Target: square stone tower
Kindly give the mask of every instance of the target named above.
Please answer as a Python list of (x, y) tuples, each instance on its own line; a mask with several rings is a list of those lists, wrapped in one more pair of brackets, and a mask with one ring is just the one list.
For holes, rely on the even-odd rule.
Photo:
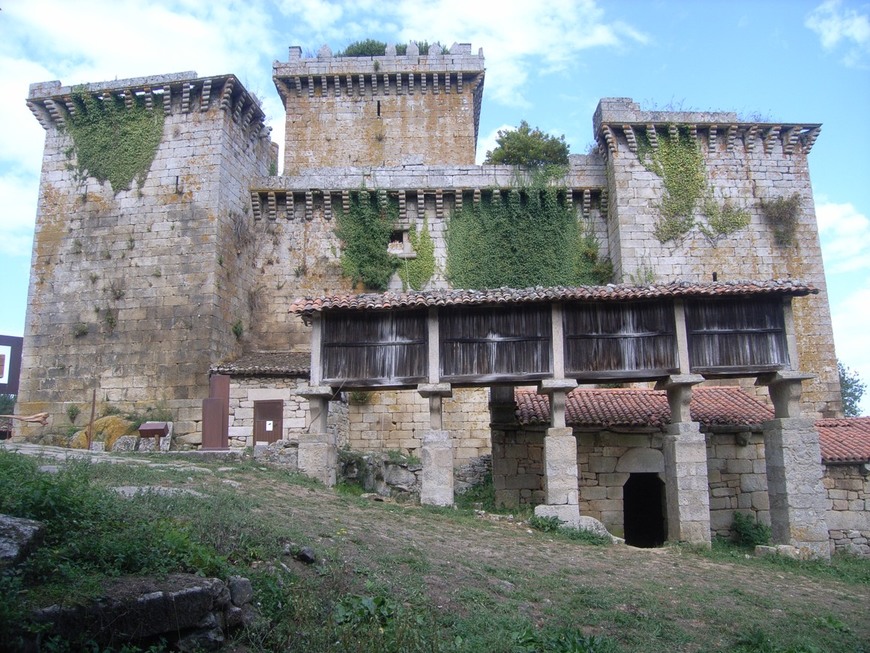
[(412, 163), (430, 165), (468, 165), (474, 162), (484, 77), (483, 51), (473, 55), (470, 44), (454, 44), (446, 53), (436, 43), (426, 55), (420, 55), (416, 44), (411, 43), (405, 55), (397, 55), (395, 46), (389, 46), (385, 56), (359, 57), (335, 57), (327, 46), (322, 47), (316, 58), (303, 58), (301, 47), (290, 47), (288, 62), (273, 63), (273, 78), (286, 110), (285, 175), (295, 175), (306, 169), (399, 165)]
[(19, 408), (24, 414), (47, 411), (55, 424), (68, 424), (64, 406), (73, 403), (83, 407), (90, 403), (92, 388), (98, 388), (97, 402), (123, 410), (141, 409), (162, 401), (176, 414), (176, 433), (194, 431), (202, 398), (208, 391), (208, 367), (213, 360), (240, 350), (238, 334), (248, 328), (253, 238), (248, 225), (250, 178), (267, 174), (278, 158), (259, 104), (232, 75), (202, 78), (190, 72), (69, 87), (57, 81), (31, 85), (27, 104), (46, 132), (26, 319)]

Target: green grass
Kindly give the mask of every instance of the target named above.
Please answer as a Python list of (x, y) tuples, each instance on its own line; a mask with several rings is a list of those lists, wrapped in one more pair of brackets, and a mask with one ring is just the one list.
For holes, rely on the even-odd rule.
[[(161, 467), (74, 463), (57, 475), (38, 473), (35, 460), (0, 451), (0, 512), (39, 519), (47, 524), (46, 544), (17, 571), (0, 573), (0, 634), (9, 640), (30, 606), (83, 600), (98, 593), (101, 580), (125, 574), (160, 574), (181, 571), (224, 577), (236, 573), (251, 578), (260, 615), (255, 624), (234, 636), (251, 651), (351, 651), (475, 653), (567, 652), (620, 653), (706, 652), (715, 653), (870, 653), (865, 615), (870, 583), (870, 561), (838, 556), (830, 563), (747, 557), (748, 550), (717, 541), (709, 552), (680, 546), (645, 552), (612, 546), (591, 546), (585, 537), (556, 525), (542, 532), (514, 522), (479, 519), (472, 509), (434, 508), (373, 502), (348, 493), (330, 491), (303, 477), (253, 463), (205, 462), (182, 457), (155, 456)], [(144, 494), (125, 500), (108, 489), (116, 484), (192, 488), (204, 496)], [(285, 552), (308, 546), (316, 552), (317, 563), (303, 566)]]

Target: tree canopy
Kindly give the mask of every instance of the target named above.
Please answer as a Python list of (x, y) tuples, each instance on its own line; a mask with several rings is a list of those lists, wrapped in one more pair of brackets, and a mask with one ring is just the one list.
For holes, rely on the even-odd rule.
[(866, 385), (858, 374), (838, 361), (838, 369), (841, 387), (843, 408), (845, 417), (855, 417), (860, 415), (860, 409), (859, 405), (866, 389)]
[(487, 152), (484, 164), (505, 164), (532, 167), (542, 167), (550, 165), (568, 165), (569, 147), (565, 141), (564, 135), (557, 137), (544, 133), (538, 127), (532, 128), (524, 119), (516, 129), (498, 130), (497, 147)]

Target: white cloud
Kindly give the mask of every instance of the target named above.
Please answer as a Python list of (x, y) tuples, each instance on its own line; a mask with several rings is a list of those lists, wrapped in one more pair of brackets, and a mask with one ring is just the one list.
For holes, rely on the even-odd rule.
[[(867, 325), (870, 321), (870, 282), (865, 281), (864, 285), (855, 289), (841, 301), (832, 306), (832, 321), (835, 338), (837, 357), (845, 365), (854, 371), (870, 386), (870, 347), (867, 347)], [(868, 391), (861, 402), (862, 414), (870, 416), (870, 391)]]
[(870, 16), (853, 9), (842, 8), (841, 0), (826, 0), (809, 14), (805, 21), (805, 26), (818, 34), (825, 50), (833, 51), (842, 45), (845, 50), (842, 61), (848, 66), (865, 67), (870, 59)]
[(486, 157), (487, 152), (493, 150), (497, 145), (498, 132), (502, 130), (509, 130), (517, 127), (511, 125), (503, 124), (484, 135), (479, 135), (476, 157), (476, 163), (481, 165)]
[(38, 190), (38, 179), (34, 176), (26, 176), (6, 171), (0, 178), (0, 196), (3, 200), (0, 210), (0, 253), (7, 256), (30, 258)]
[(870, 269), (870, 218), (862, 214), (850, 203), (841, 204), (822, 201), (816, 206), (816, 212), (825, 266), (828, 275), (838, 274)]

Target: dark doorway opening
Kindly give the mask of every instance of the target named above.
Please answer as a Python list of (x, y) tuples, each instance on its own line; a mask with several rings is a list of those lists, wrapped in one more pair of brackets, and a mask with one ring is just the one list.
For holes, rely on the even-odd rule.
[(647, 548), (661, 546), (665, 540), (664, 495), (664, 484), (656, 473), (632, 473), (623, 488), (624, 527), (626, 543), (632, 546)]

